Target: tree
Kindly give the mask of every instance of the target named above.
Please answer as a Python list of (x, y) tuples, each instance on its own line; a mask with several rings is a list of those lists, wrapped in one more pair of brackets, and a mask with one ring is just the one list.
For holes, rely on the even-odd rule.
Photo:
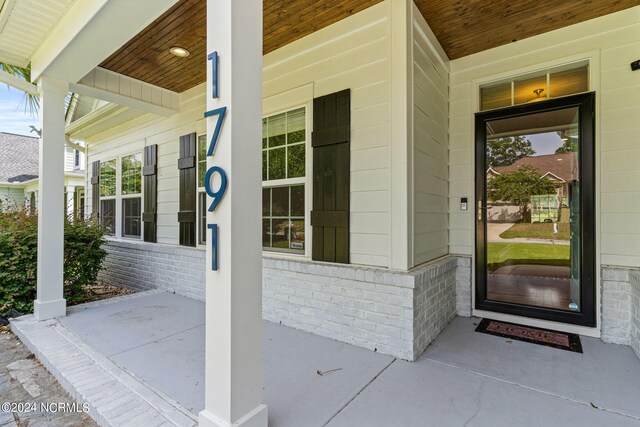
[(529, 208), (531, 196), (538, 195), (553, 194), (556, 190), (554, 183), (548, 179), (540, 176), (536, 169), (529, 166), (524, 166), (515, 171), (504, 173), (490, 178), (487, 182), (487, 195), (489, 200), (509, 202), (520, 207), (521, 216), (526, 220)]
[(487, 165), (495, 167), (498, 166), (507, 166), (513, 164), (518, 160), (525, 157), (534, 155), (536, 152), (532, 147), (532, 143), (523, 136), (514, 136), (516, 137), (511, 137), (492, 139), (487, 140)]
[(563, 142), (565, 143), (555, 151), (555, 154), (561, 154), (573, 152), (577, 152), (578, 150), (578, 143), (577, 139), (570, 138)]

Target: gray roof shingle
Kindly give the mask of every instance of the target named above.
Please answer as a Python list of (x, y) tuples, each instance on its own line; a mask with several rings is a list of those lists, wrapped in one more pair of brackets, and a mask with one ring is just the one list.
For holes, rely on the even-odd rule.
[(39, 149), (39, 139), (32, 137), (0, 132), (0, 183), (18, 183), (30, 180), (38, 177)]

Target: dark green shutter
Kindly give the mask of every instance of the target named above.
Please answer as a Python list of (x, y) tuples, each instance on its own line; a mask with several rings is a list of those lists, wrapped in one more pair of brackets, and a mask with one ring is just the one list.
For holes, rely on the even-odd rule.
[(185, 246), (196, 246), (196, 139), (196, 133), (180, 136), (180, 142), (178, 166), (179, 172), (179, 210), (178, 214), (179, 230), (179, 244)]
[(92, 212), (91, 216), (95, 219), (99, 218), (100, 196), (100, 187), (99, 183), (100, 171), (100, 161), (93, 161), (92, 164), (92, 173), (91, 182), (92, 188)]
[(350, 182), (350, 89), (314, 99), (312, 144), (313, 150), (313, 205), (311, 219), (313, 240), (312, 247), (312, 256), (313, 260), (341, 263), (349, 263), (349, 218)]
[(144, 241), (149, 242), (157, 242), (157, 144), (144, 147), (144, 164), (142, 172), (144, 180), (143, 222), (144, 224)]

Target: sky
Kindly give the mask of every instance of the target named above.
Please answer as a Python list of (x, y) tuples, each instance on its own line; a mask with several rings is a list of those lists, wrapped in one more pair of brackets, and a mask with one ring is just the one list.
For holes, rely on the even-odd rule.
[(13, 88), (9, 89), (6, 85), (0, 84), (0, 132), (4, 132), (30, 136), (37, 136), (31, 132), (29, 125), (33, 125), (39, 128), (39, 120), (36, 114), (32, 115), (29, 111), (28, 106), (25, 112), (25, 103), (26, 101), (24, 92)]
[(544, 133), (532, 135), (526, 135), (525, 138), (531, 141), (533, 149), (536, 151), (536, 155), (554, 154), (557, 148), (562, 147), (563, 142), (557, 132), (547, 132), (549, 133)]

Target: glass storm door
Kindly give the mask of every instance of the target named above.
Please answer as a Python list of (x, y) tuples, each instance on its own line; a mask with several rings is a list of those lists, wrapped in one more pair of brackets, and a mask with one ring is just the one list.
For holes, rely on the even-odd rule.
[(595, 260), (594, 247), (595, 225), (594, 200), (594, 93), (588, 93), (476, 114), (476, 308), (485, 310), (595, 327)]

